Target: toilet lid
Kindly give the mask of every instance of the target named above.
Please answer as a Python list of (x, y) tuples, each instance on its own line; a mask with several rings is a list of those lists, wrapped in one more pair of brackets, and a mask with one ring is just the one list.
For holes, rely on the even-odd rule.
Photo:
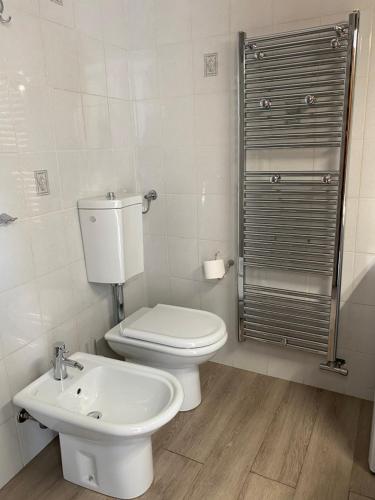
[(180, 348), (191, 348), (208, 346), (220, 340), (226, 333), (226, 328), (225, 324), (221, 318), (214, 314), (204, 311), (162, 304), (158, 304), (155, 308), (150, 309), (143, 315), (130, 322), (126, 320), (120, 326), (122, 335), (135, 339), (161, 344), (168, 346)]

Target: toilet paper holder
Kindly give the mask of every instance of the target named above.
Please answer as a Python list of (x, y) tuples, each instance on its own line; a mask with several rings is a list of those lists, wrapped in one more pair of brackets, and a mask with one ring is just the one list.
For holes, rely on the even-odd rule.
[[(233, 259), (228, 259), (225, 263), (225, 272), (222, 278), (217, 278), (220, 280), (224, 278), (230, 270), (231, 267), (234, 266), (235, 263)], [(217, 259), (217, 258), (220, 253), (221, 252), (216, 252), (215, 255), (215, 259)]]
[[(220, 251), (217, 251), (214, 256), (214, 259), (209, 261), (204, 261), (203, 265), (204, 269), (204, 275), (207, 280), (222, 280), (226, 275), (234, 264), (234, 260), (232, 259), (225, 261), (223, 259), (219, 259)], [(212, 270), (212, 263), (218, 260), (219, 268)], [(220, 275), (220, 266), (222, 266), (222, 274)], [(214, 275), (217, 274), (217, 276)]]

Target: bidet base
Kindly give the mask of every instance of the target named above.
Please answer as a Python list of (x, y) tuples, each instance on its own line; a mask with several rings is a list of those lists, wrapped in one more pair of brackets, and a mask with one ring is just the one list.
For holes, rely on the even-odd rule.
[(97, 442), (59, 433), (64, 478), (71, 482), (106, 495), (122, 499), (131, 499), (142, 495), (150, 486), (153, 480), (153, 466), (151, 436), (134, 439), (119, 438), (120, 444), (114, 442)]
[(197, 407), (201, 402), (201, 389), (200, 382), (199, 365), (194, 365), (187, 368), (176, 369), (167, 367), (162, 368), (164, 369), (176, 377), (182, 385), (184, 394), (184, 399), (180, 411), (188, 411), (193, 409)]

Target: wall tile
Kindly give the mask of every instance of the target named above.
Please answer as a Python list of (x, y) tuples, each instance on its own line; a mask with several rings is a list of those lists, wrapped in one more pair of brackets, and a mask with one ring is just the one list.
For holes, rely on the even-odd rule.
[(155, 189), (159, 195), (165, 193), (162, 151), (160, 147), (137, 147), (135, 155), (136, 168), (138, 179), (137, 178), (138, 184), (140, 190), (145, 193), (151, 189)]
[(136, 100), (147, 99), (153, 99), (159, 97), (158, 66), (157, 53), (155, 49), (143, 50), (133, 51), (129, 53), (129, 69), (130, 89), (131, 97)]
[(6, 72), (11, 79), (17, 79), (20, 83), (25, 84), (44, 85), (46, 78), (43, 45), (39, 21), (38, 18), (18, 12), (13, 16), (11, 29), (6, 29), (2, 30), (2, 72)]
[(128, 59), (128, 53), (124, 50), (120, 48), (112, 46), (105, 46), (105, 57), (107, 77), (108, 96), (110, 97), (128, 100), (130, 95), (129, 86)]
[(158, 100), (150, 100), (148, 101), (140, 101), (135, 104), (135, 111), (136, 133), (138, 146), (159, 146), (161, 137), (160, 123), (161, 121), (161, 108)]
[(46, 60), (47, 78), (50, 85), (56, 88), (78, 91), (80, 90), (78, 47), (77, 34), (74, 30), (48, 22), (42, 22), (42, 29)]
[(230, 190), (230, 179), (231, 165), (229, 157), (229, 148), (225, 145), (209, 146), (197, 146), (195, 149), (195, 162), (198, 174), (198, 188), (199, 192), (202, 196), (208, 194), (229, 194)]
[(39, 337), (7, 357), (5, 361), (7, 371), (10, 383), (11, 395), (13, 396), (22, 389), (45, 372), (49, 368), (48, 349), (47, 340), (44, 335)]
[(36, 217), (31, 220), (30, 224), (32, 247), (34, 262), (36, 276), (41, 276), (60, 268), (67, 264), (67, 250), (64, 231), (62, 230), (64, 226), (64, 219), (62, 213), (53, 213), (40, 217)]
[(184, 97), (178, 97), (162, 100), (163, 135), (163, 144), (166, 146), (177, 146), (192, 145), (194, 141), (194, 123), (193, 100), (193, 96), (188, 96)]
[(18, 155), (0, 155), (0, 187), (1, 209), (3, 212), (11, 214), (14, 216), (21, 217), (25, 216), (26, 212), (26, 203), (24, 197), (23, 181), (21, 167)]
[(166, 197), (167, 217), (167, 225), (168, 235), (173, 236), (187, 238), (193, 238), (197, 237), (198, 226), (197, 205), (197, 195), (169, 195)]
[(84, 124), (83, 117), (81, 96), (75, 93), (55, 90), (53, 94), (55, 121), (56, 144), (58, 149), (79, 149), (85, 146)]
[(360, 197), (374, 197), (375, 193), (375, 174), (373, 166), (375, 159), (375, 146), (373, 142), (369, 140), (365, 140), (363, 144), (363, 154), (362, 171), (360, 176), (358, 175), (357, 179), (360, 186)]
[(156, 37), (158, 45), (165, 44), (183, 42), (191, 39), (191, 0), (159, 0), (156, 11)]
[(50, 348), (49, 348), (51, 360), (53, 355), (53, 344), (60, 341), (64, 341), (69, 354), (72, 354), (79, 351), (79, 340), (78, 335), (77, 324), (75, 319), (70, 319), (57, 327), (53, 329), (48, 332), (48, 336)]
[(76, 207), (77, 200), (89, 196), (89, 188), (87, 162), (87, 155), (82, 151), (67, 151), (58, 153), (58, 160), (59, 172), (61, 183), (61, 188), (62, 204), (63, 208), (67, 208)]
[(148, 306), (153, 307), (159, 303), (164, 304), (171, 304), (171, 292), (170, 281), (169, 276), (164, 275), (164, 276), (149, 274), (149, 272), (146, 276), (146, 289), (148, 301)]
[(34, 276), (29, 227), (27, 222), (19, 221), (5, 228), (2, 228), (6, 230), (0, 231), (0, 244), (1, 248), (0, 271), (1, 276), (0, 287), (1, 291), (14, 287), (33, 279)]
[(2, 347), (3, 356), (6, 356), (23, 347), (40, 336), (43, 332), (41, 313), (40, 309), (38, 291), (35, 282), (31, 282), (0, 294), (0, 314), (2, 319), (0, 327), (0, 340)]
[(50, 0), (39, 0), (39, 4), (40, 14), (41, 17), (50, 21), (70, 27), (74, 27), (74, 19), (73, 6), (74, 0), (64, 0), (63, 6), (57, 3)]
[[(123, 0), (101, 0), (102, 26), (103, 39), (106, 43), (125, 48), (127, 47), (127, 18), (125, 10), (125, 5)], [(103, 22), (103, 16), (105, 16), (105, 22)]]
[(134, 160), (134, 154), (133, 150), (129, 149), (125, 149), (112, 152), (113, 163), (115, 167), (116, 182), (117, 188), (119, 191), (136, 192), (137, 191), (136, 182), (136, 176)]
[(168, 237), (168, 249), (169, 271), (170, 276), (175, 277), (193, 279), (198, 279), (200, 272), (198, 260), (198, 239), (184, 238)]
[(86, 145), (88, 148), (97, 149), (108, 149), (111, 145), (111, 139), (108, 103), (107, 98), (99, 96), (82, 95), (82, 99), (84, 122), (85, 127)]
[(105, 96), (107, 93), (107, 89), (104, 47), (101, 41), (95, 39), (84, 35), (79, 36), (79, 49), (80, 71), (80, 85), (83, 93), (94, 94)]
[(22, 84), (16, 80), (12, 82), (10, 90), (10, 101), (12, 106), (12, 110), (18, 150), (24, 152), (53, 150), (55, 147), (55, 142), (53, 133), (52, 110), (51, 96), (49, 88), (45, 86), (31, 86)]
[(198, 211), (199, 227), (199, 238), (213, 240), (223, 240), (227, 238), (230, 233), (231, 222), (230, 213), (230, 209), (227, 197), (220, 195), (202, 195), (200, 198)]
[(197, 170), (194, 163), (194, 155), (193, 148), (188, 146), (186, 147), (166, 147), (164, 155), (164, 164), (165, 192), (168, 194), (193, 194), (197, 193)]
[(133, 146), (135, 142), (135, 138), (134, 129), (135, 125), (134, 120), (134, 111), (132, 103), (116, 99), (109, 99), (109, 106), (110, 122), (112, 141), (112, 146), (115, 148), (129, 148)]
[(2, 466), (0, 473), (0, 487), (4, 486), (23, 466), (19, 446), (15, 424), (12, 418), (0, 426), (0, 453)]
[(159, 235), (145, 235), (144, 238), (145, 267), (146, 272), (151, 274), (164, 275), (168, 275), (168, 253), (167, 240), (165, 236)]
[(191, 0), (192, 4), (192, 26), (193, 38), (194, 38), (224, 34), (229, 32), (229, 0)]
[(77, 317), (77, 326), (79, 334), (79, 350), (85, 352), (95, 353), (96, 341), (103, 337), (104, 335), (112, 326), (110, 320), (112, 313), (112, 305), (110, 300), (106, 298), (96, 304), (81, 312)]
[(228, 96), (227, 94), (210, 94), (208, 95), (195, 95), (194, 100), (195, 126), (195, 138), (196, 144), (204, 146), (226, 144), (229, 142), (229, 126), (230, 122)]
[(74, 3), (75, 23), (78, 30), (86, 35), (91, 36), (102, 41), (102, 28), (103, 24), (102, 9), (102, 4), (101, 0), (75, 0)]
[(161, 97), (166, 97), (185, 96), (193, 93), (193, 64), (192, 47), (191, 43), (182, 43), (180, 44), (172, 44), (160, 46), (158, 50), (159, 70), (160, 91)]
[(358, 216), (358, 225), (357, 234), (356, 251), (364, 253), (375, 253), (375, 199), (359, 199)]
[(93, 150), (87, 152), (88, 178), (90, 195), (97, 195), (105, 193), (109, 191), (116, 191), (116, 169), (113, 160), (112, 152), (108, 150)]
[(156, 6), (154, 0), (125, 0), (126, 4), (127, 30), (128, 39), (127, 42), (127, 48), (134, 50), (148, 48), (154, 45), (156, 36), (155, 27), (155, 18)]
[(273, 4), (272, 0), (266, 0), (260, 3), (256, 2), (249, 2), (245, 0), (231, 0), (231, 31), (236, 33), (239, 31), (251, 32), (254, 28), (258, 28), (261, 26), (271, 26), (273, 19)]
[(77, 306), (73, 292), (73, 283), (71, 273), (68, 268), (63, 268), (39, 278), (37, 282), (39, 291), (43, 325), (45, 329), (49, 330), (61, 324), (71, 318), (77, 311)]
[(200, 307), (199, 283), (195, 281), (185, 279), (175, 278), (170, 278), (171, 299), (170, 304), (178, 306), (187, 307), (199, 309)]
[[(2, 360), (0, 363), (0, 426), (13, 416), (13, 407), (9, 390), (8, 376), (6, 372), (5, 365)], [(1, 435), (1, 429), (0, 432)]]

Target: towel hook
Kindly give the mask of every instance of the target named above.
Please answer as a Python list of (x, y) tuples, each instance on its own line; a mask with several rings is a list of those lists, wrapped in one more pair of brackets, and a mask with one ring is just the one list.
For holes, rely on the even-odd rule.
[(0, 23), (4, 24), (8, 24), (11, 20), (12, 18), (11, 16), (5, 17), (3, 17), (4, 7), (4, 5), (3, 0), (0, 0)]

